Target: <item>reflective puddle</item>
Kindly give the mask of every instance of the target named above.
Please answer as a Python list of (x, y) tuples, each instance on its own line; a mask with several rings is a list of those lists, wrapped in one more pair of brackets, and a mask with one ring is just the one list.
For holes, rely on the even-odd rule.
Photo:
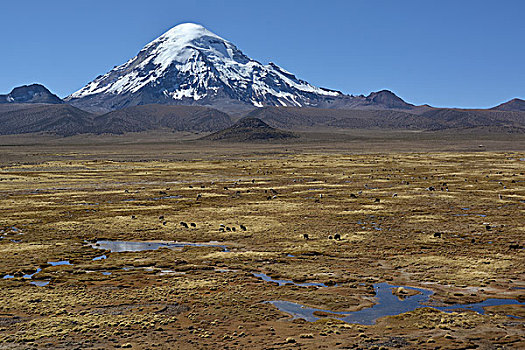
[(71, 263), (67, 260), (62, 261), (54, 262), (49, 261), (48, 264), (50, 264), (52, 266), (71, 265)]
[(326, 317), (338, 318), (345, 322), (366, 325), (373, 325), (377, 319), (386, 316), (394, 316), (423, 307), (431, 307), (446, 312), (451, 312), (461, 310), (470, 310), (484, 315), (484, 307), (491, 306), (516, 304), (525, 305), (513, 299), (488, 299), (480, 303), (466, 304), (457, 304), (443, 307), (439, 307), (426, 305), (433, 292), (428, 290), (411, 287), (403, 287), (406, 289), (415, 290), (420, 293), (418, 294), (401, 299), (392, 294), (392, 288), (400, 287), (384, 283), (378, 283), (373, 285), (376, 292), (377, 305), (354, 312), (335, 312), (327, 310), (312, 308), (296, 303), (278, 300), (268, 302), (276, 307), (281, 311), (289, 314), (294, 318), (300, 318), (312, 322), (321, 318), (316, 314), (330, 314)]
[(262, 279), (267, 282), (271, 282), (278, 283), (279, 286), (290, 284), (298, 286), (309, 287), (309, 286), (324, 287), (328, 287), (328, 285), (321, 283), (309, 282), (299, 283), (289, 280), (283, 280), (273, 279), (269, 276), (265, 274), (261, 273), (253, 273), (254, 276)]
[(135, 252), (151, 250), (156, 250), (160, 248), (181, 249), (186, 246), (203, 247), (220, 247), (224, 251), (229, 251), (225, 245), (215, 244), (219, 242), (198, 243), (184, 242), (174, 242), (158, 241), (150, 242), (128, 241), (120, 241), (100, 240), (90, 244), (92, 248), (98, 249), (109, 250), (112, 252)]
[[(164, 247), (172, 249), (181, 249), (187, 246), (200, 247), (219, 247), (225, 252), (229, 251), (226, 245), (217, 244), (220, 242), (207, 242), (203, 243), (160, 241), (147, 242), (129, 241), (120, 241), (100, 240), (93, 243), (89, 243), (92, 248), (99, 249), (108, 250), (112, 252), (136, 252), (150, 250), (156, 250)], [(47, 263), (51, 266), (55, 266), (72, 265), (69, 260), (62, 260), (60, 261), (48, 261)], [(35, 275), (43, 270), (39, 267), (35, 272), (22, 275), (21, 278), (25, 279), (32, 280)], [(30, 281), (31, 284), (41, 287), (48, 285), (50, 281)], [(101, 255), (92, 259), (92, 261), (97, 261), (107, 259), (107, 255)], [(4, 279), (15, 279), (15, 274), (7, 274), (2, 277)], [(163, 270), (160, 274), (175, 274), (175, 271), (167, 270)], [(112, 272), (101, 272), (105, 276), (109, 276)]]
[[(55, 262), (51, 261), (47, 262), (48, 264), (52, 266), (71, 265), (70, 261), (68, 260), (65, 260), (61, 261), (57, 261)], [(21, 276), (24, 279), (33, 279), (33, 277), (37, 274), (43, 270), (41, 268), (37, 268), (35, 272), (30, 274), (25, 274)], [(33, 281), (28, 282), (36, 286), (42, 287), (47, 285), (51, 282), (49, 281), (40, 281), (37, 280)], [(8, 274), (3, 276), (3, 279), (13, 279), (16, 277), (13, 275)]]
[(49, 281), (31, 281), (30, 284), (40, 287), (43, 287), (49, 284), (51, 282)]

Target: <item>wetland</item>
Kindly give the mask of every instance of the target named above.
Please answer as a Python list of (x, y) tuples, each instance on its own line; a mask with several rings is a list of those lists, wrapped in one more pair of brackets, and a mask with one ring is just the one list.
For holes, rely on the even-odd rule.
[(514, 349), (525, 347), (525, 240), (525, 153), (513, 149), (474, 151), (456, 146), (416, 153), (406, 145), (399, 150), (355, 150), (318, 145), (300, 149), (293, 145), (254, 146), (235, 151), (232, 145), (195, 150), (192, 145), (154, 145), (142, 154), (134, 147), (82, 146), (79, 139), (77, 145), (3, 146), (0, 158), (0, 338), (0, 349), (62, 348), (299, 349), (436, 349)]

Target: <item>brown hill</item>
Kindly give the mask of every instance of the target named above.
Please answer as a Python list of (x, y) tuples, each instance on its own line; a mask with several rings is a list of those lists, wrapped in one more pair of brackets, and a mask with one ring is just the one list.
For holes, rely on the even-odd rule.
[(126, 132), (136, 132), (166, 128), (175, 131), (192, 131), (203, 132), (216, 131), (229, 127), (232, 123), (230, 116), (225, 113), (209, 107), (193, 106), (142, 105), (126, 108), (95, 117), (92, 126), (89, 131), (95, 133), (114, 133), (118, 134)]
[(202, 138), (204, 140), (238, 142), (262, 141), (275, 140), (280, 140), (298, 137), (292, 133), (277, 129), (270, 126), (258, 118), (247, 117), (240, 120), (232, 126), (226, 129), (214, 133)]
[(374, 92), (370, 93), (365, 99), (369, 105), (374, 106), (381, 106), (388, 109), (410, 109), (415, 106), (406, 102), (392, 92), (388, 90), (380, 90), (382, 91)]
[(520, 98), (516, 98), (492, 108), (492, 110), (507, 111), (525, 111), (525, 100), (519, 99)]
[(491, 128), (499, 132), (507, 128), (514, 131), (521, 130), (525, 127), (525, 113), (482, 110), (467, 110), (424, 108), (411, 111), (389, 110), (352, 110), (282, 107), (265, 107), (251, 111), (247, 116), (261, 119), (271, 126), (287, 130), (302, 130), (322, 127), (335, 128), (389, 129), (424, 130), (438, 130), (456, 128), (464, 128), (483, 127), (485, 131)]
[(428, 122), (428, 120), (417, 115), (401, 111), (385, 110), (352, 110), (330, 109), (304, 108), (282, 107), (265, 107), (253, 111), (247, 116), (259, 118), (267, 123), (271, 126), (289, 130), (314, 128), (318, 127), (351, 128), (379, 128), (402, 129), (424, 129)]
[[(374, 110), (350, 109), (331, 109), (288, 107), (263, 107), (250, 111), (245, 117), (261, 119), (265, 125), (237, 125), (228, 133), (212, 136), (235, 140), (261, 140), (291, 137), (282, 131), (308, 131), (331, 128), (338, 129), (362, 129), (427, 130), (434, 131), (452, 129), (466, 129), (500, 133), (525, 133), (525, 112), (521, 111), (455, 109), (445, 108), (417, 107), (409, 110), (389, 109)], [(112, 133), (116, 134), (163, 129), (168, 129), (173, 131), (212, 132), (229, 128), (233, 123), (228, 114), (209, 107), (189, 106), (145, 105), (130, 107), (97, 116), (66, 104), (24, 104), (8, 103), (0, 105), (0, 134), (12, 134), (42, 132), (55, 133), (59, 135), (70, 135), (84, 133)]]
[(54, 133), (60, 135), (71, 135), (76, 134), (87, 128), (91, 125), (93, 116), (89, 113), (74, 107), (64, 104), (9, 104), (7, 105), (0, 105), (0, 134), (41, 133), (39, 132)]
[(486, 110), (454, 109), (442, 108), (434, 108), (419, 114), (431, 121), (426, 129), (432, 130), (451, 129), (459, 129), (482, 128), (486, 130), (494, 129), (494, 131), (511, 130), (515, 132), (520, 130), (525, 131), (525, 113), (521, 112), (513, 112)]
[(229, 127), (232, 123), (229, 115), (211, 108), (195, 106), (167, 106), (157, 105), (137, 106), (124, 109), (97, 116), (66, 104), (55, 105), (49, 104), (0, 104), (0, 134), (13, 134), (47, 132), (62, 135), (70, 135), (86, 133), (106, 133), (119, 134), (127, 132), (138, 132), (151, 130), (166, 129), (177, 131), (207, 132), (220, 130)]

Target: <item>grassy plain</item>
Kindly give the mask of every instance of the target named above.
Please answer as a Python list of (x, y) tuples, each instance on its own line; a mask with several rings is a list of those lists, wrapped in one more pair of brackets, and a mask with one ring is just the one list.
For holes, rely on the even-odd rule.
[[(432, 134), (364, 133), (333, 135), (330, 143), (320, 139), (282, 144), (216, 144), (193, 141), (194, 135), (143, 135), (54, 138), (41, 137), (2, 137), (0, 143), (0, 274), (15, 277), (0, 280), (0, 349), (31, 348), (66, 348), (299, 349), (481, 348), (525, 348), (524, 307), (519, 305), (488, 307), (485, 316), (465, 310), (447, 314), (428, 307), (380, 320), (372, 326), (349, 324), (329, 317), (315, 322), (293, 319), (264, 301), (285, 300), (333, 311), (353, 311), (374, 305), (373, 283), (384, 282), (433, 290), (435, 304), (476, 302), (489, 298), (525, 299), (525, 242), (525, 140), (519, 136), (487, 136)], [(96, 240), (219, 242), (228, 246), (227, 253), (216, 247), (190, 247), (138, 252), (112, 253), (95, 249), (87, 243)], [(321, 282), (333, 286), (322, 288), (271, 284), (252, 275), (261, 272), (275, 278), (305, 282)], [(44, 288), (33, 285), (21, 275), (36, 272), (32, 281), (51, 281)], [(47, 262), (66, 261), (72, 265), (50, 266)], [(186, 229), (180, 222), (197, 224)], [(328, 239), (338, 233), (342, 240)], [(92, 261), (104, 253), (108, 258)], [(221, 224), (236, 231), (221, 230)]]

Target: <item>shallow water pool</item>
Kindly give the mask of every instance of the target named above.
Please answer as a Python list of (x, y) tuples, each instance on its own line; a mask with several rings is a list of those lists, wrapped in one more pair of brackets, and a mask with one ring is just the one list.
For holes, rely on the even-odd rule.
[(181, 249), (186, 246), (205, 247), (219, 247), (223, 249), (223, 251), (229, 251), (225, 245), (216, 244), (216, 242), (199, 243), (183, 242), (159, 241), (122, 241), (100, 240), (90, 244), (92, 248), (98, 249), (109, 250), (112, 252), (135, 252), (151, 250), (156, 250), (160, 248)]
[(336, 312), (329, 310), (308, 307), (300, 304), (287, 301), (278, 300), (267, 302), (278, 308), (279, 310), (289, 314), (294, 318), (300, 318), (312, 322), (320, 319), (313, 313), (318, 312), (333, 314), (328, 317), (338, 318), (345, 322), (366, 325), (370, 325), (375, 324), (376, 320), (385, 316), (394, 316), (420, 308), (425, 307), (431, 307), (446, 312), (451, 312), (461, 310), (470, 310), (484, 315), (484, 307), (490, 306), (516, 304), (525, 305), (513, 299), (488, 299), (480, 303), (464, 304), (458, 304), (447, 306), (434, 306), (426, 305), (429, 301), (432, 291), (413, 287), (404, 287), (404, 288), (418, 291), (418, 294), (404, 298), (399, 298), (392, 293), (392, 288), (401, 287), (383, 283), (378, 283), (373, 285), (375, 287), (377, 303), (371, 307), (352, 312)]

